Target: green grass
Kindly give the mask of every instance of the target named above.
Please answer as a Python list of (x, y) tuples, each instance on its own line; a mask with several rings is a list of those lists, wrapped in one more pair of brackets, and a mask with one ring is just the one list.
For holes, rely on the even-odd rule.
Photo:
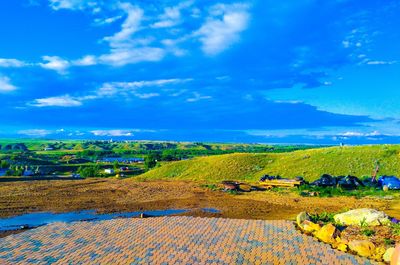
[[(290, 178), (297, 176), (304, 176), (306, 180), (311, 181), (319, 178), (324, 173), (335, 175), (354, 175), (359, 177), (371, 175), (374, 168), (375, 161), (379, 160), (381, 167), (379, 174), (400, 175), (400, 145), (378, 145), (376, 146), (336, 147), (323, 148), (297, 151), (286, 153), (248, 154), (233, 154), (195, 158), (190, 160), (167, 163), (140, 176), (141, 179), (173, 179), (203, 181), (212, 182), (226, 180), (257, 181), (263, 174), (278, 175)], [(368, 193), (368, 189), (364, 192)]]

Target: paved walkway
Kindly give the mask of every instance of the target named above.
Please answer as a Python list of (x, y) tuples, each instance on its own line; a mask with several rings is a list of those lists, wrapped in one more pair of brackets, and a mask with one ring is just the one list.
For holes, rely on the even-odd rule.
[(119, 219), (107, 221), (66, 223), (57, 223), (0, 239), (0, 264), (156, 264), (310, 264), (372, 264), (367, 260), (331, 249), (329, 245), (322, 244), (305, 235), (299, 233), (291, 222), (283, 221), (239, 220), (211, 218), (176, 217), (162, 217), (143, 219)]

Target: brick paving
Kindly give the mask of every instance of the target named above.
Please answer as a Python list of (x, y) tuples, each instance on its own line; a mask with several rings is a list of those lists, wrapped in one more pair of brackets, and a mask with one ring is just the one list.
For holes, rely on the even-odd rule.
[(56, 223), (0, 239), (0, 264), (227, 264), (359, 264), (373, 264), (368, 260), (332, 249), (327, 245), (316, 241), (312, 238), (299, 233), (291, 222), (286, 221), (240, 220), (216, 218), (174, 217), (161, 217), (144, 219), (118, 219), (106, 221), (66, 223)]

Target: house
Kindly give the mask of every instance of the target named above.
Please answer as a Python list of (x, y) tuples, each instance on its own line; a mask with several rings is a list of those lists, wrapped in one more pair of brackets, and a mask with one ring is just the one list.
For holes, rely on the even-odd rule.
[(107, 174), (113, 174), (116, 172), (112, 169), (106, 169), (103, 171)]

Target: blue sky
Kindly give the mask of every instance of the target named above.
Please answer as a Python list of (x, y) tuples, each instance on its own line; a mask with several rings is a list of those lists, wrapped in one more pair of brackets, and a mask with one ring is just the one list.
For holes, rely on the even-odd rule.
[(131, 1), (127, 0), (20, 0), (0, 2), (0, 97), (2, 103), (0, 114), (0, 137), (98, 138), (285, 143), (397, 143), (400, 139), (400, 30), (400, 1), (356, 0), (286, 0), (278, 1), (250, 0), (246, 1), (152, 0)]

